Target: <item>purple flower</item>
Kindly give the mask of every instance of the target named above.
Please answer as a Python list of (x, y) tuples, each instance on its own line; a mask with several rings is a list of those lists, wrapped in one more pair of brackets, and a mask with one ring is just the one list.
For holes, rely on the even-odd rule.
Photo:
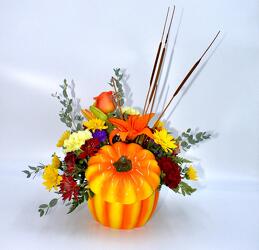
[(107, 135), (106, 131), (102, 130), (97, 130), (92, 134), (93, 136), (93, 138), (95, 138), (99, 140), (99, 142), (103, 142), (107, 139)]

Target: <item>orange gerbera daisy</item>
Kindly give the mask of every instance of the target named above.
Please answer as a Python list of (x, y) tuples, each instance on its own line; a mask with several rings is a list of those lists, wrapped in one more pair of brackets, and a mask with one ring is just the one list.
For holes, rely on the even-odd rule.
[(139, 135), (144, 134), (150, 137), (150, 138), (154, 138), (153, 137), (152, 131), (148, 128), (148, 124), (154, 115), (152, 112), (151, 114), (139, 115), (130, 115), (126, 121), (122, 119), (114, 118), (110, 118), (109, 121), (116, 127), (110, 134), (109, 138), (110, 144), (112, 144), (112, 140), (115, 135), (119, 135), (122, 141), (125, 141), (127, 137), (128, 139), (133, 140)]

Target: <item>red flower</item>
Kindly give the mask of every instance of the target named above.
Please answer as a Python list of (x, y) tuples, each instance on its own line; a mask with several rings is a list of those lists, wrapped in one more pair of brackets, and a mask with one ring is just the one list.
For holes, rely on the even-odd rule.
[(76, 155), (74, 153), (70, 152), (69, 152), (64, 159), (65, 162), (67, 167), (66, 172), (66, 173), (71, 174), (73, 173), (75, 167), (76, 159)]
[(87, 140), (84, 145), (81, 146), (81, 150), (84, 150), (82, 151), (84, 152), (80, 153), (79, 157), (80, 159), (84, 159), (88, 156), (93, 156), (98, 151), (100, 144), (99, 140), (96, 138), (92, 138), (88, 140)]
[(166, 184), (169, 188), (173, 189), (177, 187), (181, 181), (180, 168), (176, 163), (172, 161), (172, 159), (166, 157), (162, 157), (158, 162), (161, 169), (165, 175), (164, 180), (165, 186)]
[(62, 178), (62, 180), (60, 186), (61, 191), (63, 200), (71, 200), (72, 196), (77, 202), (78, 200), (79, 186), (78, 186), (76, 181), (71, 176), (67, 176), (63, 175)]

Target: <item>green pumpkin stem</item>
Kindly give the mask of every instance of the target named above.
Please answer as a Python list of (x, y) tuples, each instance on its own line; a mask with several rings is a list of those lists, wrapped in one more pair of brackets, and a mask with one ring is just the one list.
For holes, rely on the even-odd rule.
[(132, 168), (132, 164), (131, 160), (130, 160), (125, 156), (121, 156), (119, 160), (113, 163), (114, 167), (115, 167), (117, 172), (126, 172), (131, 170)]

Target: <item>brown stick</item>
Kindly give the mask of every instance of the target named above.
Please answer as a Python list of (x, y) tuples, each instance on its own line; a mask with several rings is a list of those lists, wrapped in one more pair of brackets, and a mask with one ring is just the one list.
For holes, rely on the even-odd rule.
[(167, 44), (169, 35), (170, 34), (171, 26), (173, 19), (175, 11), (175, 5), (173, 11), (171, 18), (170, 23), (167, 34), (164, 46), (160, 60), (159, 65), (156, 76), (154, 86), (153, 86), (151, 94), (149, 100), (148, 105), (146, 109), (147, 112), (151, 103), (151, 105), (150, 113), (152, 112), (155, 101), (156, 96), (157, 92), (160, 75), (161, 74), (164, 61), (167, 48)]
[(198, 60), (192, 67), (180, 84), (176, 90), (168, 103), (156, 121), (153, 127), (154, 128), (157, 124), (160, 119), (161, 119), (165, 112), (168, 108), (175, 97), (179, 92), (186, 82), (196, 68), (197, 67), (204, 56), (210, 48), (218, 36), (220, 32), (219, 30), (218, 32), (210, 44), (199, 59)]
[(149, 88), (146, 96), (143, 112), (142, 114), (144, 114), (146, 109), (147, 102), (150, 92), (153, 80), (153, 79), (156, 69), (159, 57), (161, 50), (163, 38), (166, 25), (169, 12), (170, 8), (171, 7), (168, 7), (167, 12), (167, 13), (164, 25), (162, 34), (158, 49), (156, 55), (155, 61), (153, 67), (151, 76), (150, 81)]
[(148, 105), (147, 108), (147, 112), (151, 103), (151, 107), (150, 112), (151, 114), (154, 104), (156, 95), (158, 86), (158, 82), (160, 74), (164, 59), (166, 50), (166, 47), (164, 47), (162, 53), (160, 63), (159, 61), (158, 71), (156, 75), (156, 77), (154, 87), (152, 90), (151, 96), (150, 96)]

